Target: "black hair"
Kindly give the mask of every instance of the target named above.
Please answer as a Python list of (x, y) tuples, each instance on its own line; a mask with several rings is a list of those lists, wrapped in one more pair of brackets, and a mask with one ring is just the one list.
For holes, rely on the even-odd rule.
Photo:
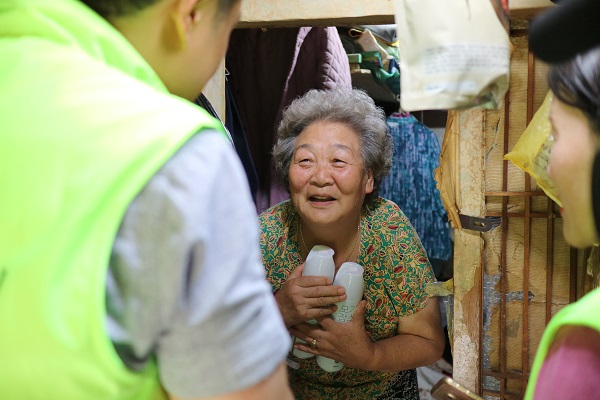
[(581, 110), (588, 120), (590, 127), (595, 134), (600, 135), (600, 47), (597, 47), (587, 52), (579, 55), (567, 61), (559, 64), (552, 65), (548, 74), (548, 80), (549, 86), (555, 97), (559, 99), (562, 103), (575, 108)]
[[(104, 18), (125, 16), (133, 14), (146, 8), (156, 3), (161, 0), (79, 0)], [(239, 2), (240, 0), (218, 0), (218, 13), (226, 13), (231, 9), (233, 5)]]
[(79, 0), (100, 15), (105, 18), (129, 15), (141, 10), (155, 3), (160, 0)]

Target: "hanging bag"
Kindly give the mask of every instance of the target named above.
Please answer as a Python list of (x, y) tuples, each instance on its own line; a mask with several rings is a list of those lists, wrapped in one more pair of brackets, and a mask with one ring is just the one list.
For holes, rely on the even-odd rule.
[(549, 118), (551, 102), (552, 102), (552, 93), (548, 92), (542, 104), (511, 151), (504, 156), (504, 160), (511, 160), (513, 164), (533, 177), (540, 188), (553, 200), (560, 206), (562, 205), (556, 196), (557, 190), (547, 173), (547, 168), (553, 143), (553, 138), (551, 132), (551, 126)]
[(509, 75), (510, 42), (507, 30), (499, 18), (490, 0), (394, 0), (398, 30), (401, 88), (400, 106), (406, 111), (465, 108), (471, 107), (498, 108), (508, 88)]

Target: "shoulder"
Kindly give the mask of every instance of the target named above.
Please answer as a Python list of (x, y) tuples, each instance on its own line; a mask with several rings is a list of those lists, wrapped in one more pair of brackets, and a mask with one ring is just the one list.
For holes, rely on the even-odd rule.
[(266, 265), (274, 259), (286, 254), (286, 244), (289, 240), (290, 236), (293, 236), (296, 228), (297, 214), (291, 202), (287, 200), (272, 207), (266, 210), (259, 215), (260, 234), (260, 245), (263, 258), (263, 262)]
[(378, 197), (378, 198), (365, 207), (368, 214), (374, 217), (399, 218), (406, 218), (404, 214), (398, 205), (394, 202), (388, 199), (382, 197)]
[(290, 200), (286, 200), (263, 211), (259, 216), (259, 222), (261, 226), (261, 230), (268, 230), (276, 228), (276, 227), (283, 228), (283, 226), (289, 226), (295, 219), (297, 214)]
[(562, 329), (557, 336), (541, 368), (535, 389), (535, 398), (585, 399), (595, 398), (600, 390), (600, 382), (597, 378), (600, 373), (600, 334), (597, 330), (582, 326), (569, 326)]
[(431, 268), (425, 251), (416, 232), (404, 214), (395, 203), (386, 199), (380, 198), (367, 207), (365, 216), (366, 228), (366, 256), (370, 259), (379, 259), (382, 268), (390, 274), (399, 273), (405, 277), (412, 276), (419, 278), (424, 274), (431, 275)]
[(414, 229), (408, 219), (396, 203), (390, 200), (380, 197), (376, 200), (367, 206), (364, 213), (364, 218), (371, 228), (377, 230), (382, 230), (390, 234), (399, 233), (404, 233), (408, 232), (412, 233)]
[[(185, 210), (200, 210), (204, 204), (210, 207), (219, 206), (214, 211), (213, 216), (217, 211), (227, 213), (227, 207), (241, 206), (245, 209), (252, 206), (251, 192), (241, 163), (232, 146), (221, 132), (211, 128), (201, 130), (189, 139), (157, 173), (151, 180), (150, 184), (162, 189), (165, 195), (170, 197), (182, 195), (182, 201), (179, 205)], [(256, 223), (256, 211), (249, 214), (254, 217), (252, 223)]]
[[(165, 166), (168, 169), (169, 164), (190, 162), (187, 168), (194, 169), (195, 172), (210, 173), (221, 168), (223, 163), (235, 163), (235, 152), (230, 142), (228, 142), (220, 132), (215, 129), (210, 128), (206, 128), (200, 130), (187, 141), (169, 161)], [(205, 162), (199, 163), (198, 157)], [(224, 174), (228, 171), (220, 171)], [(181, 171), (183, 173), (190, 171)]]

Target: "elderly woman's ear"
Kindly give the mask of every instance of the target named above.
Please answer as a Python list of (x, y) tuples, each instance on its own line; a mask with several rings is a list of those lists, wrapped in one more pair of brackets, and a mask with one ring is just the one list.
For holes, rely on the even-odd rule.
[(366, 190), (367, 193), (371, 193), (374, 189), (374, 179), (372, 174), (369, 174), (369, 175), (366, 182), (367, 185)]

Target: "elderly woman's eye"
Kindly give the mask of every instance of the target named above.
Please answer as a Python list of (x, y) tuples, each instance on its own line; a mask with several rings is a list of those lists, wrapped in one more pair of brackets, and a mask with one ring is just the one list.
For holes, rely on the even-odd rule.
[(301, 158), (296, 161), (296, 164), (304, 166), (310, 165), (311, 161), (310, 159), (306, 158)]

